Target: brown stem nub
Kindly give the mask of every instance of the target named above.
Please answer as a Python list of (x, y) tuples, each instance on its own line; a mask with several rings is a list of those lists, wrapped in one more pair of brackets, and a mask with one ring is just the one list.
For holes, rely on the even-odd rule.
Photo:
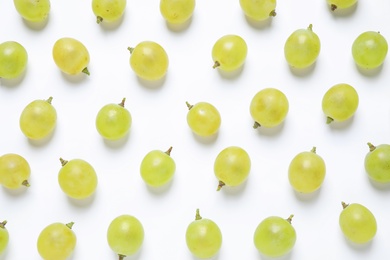
[(277, 14), (275, 10), (272, 10), (269, 15), (271, 17), (275, 17)]
[(126, 256), (121, 254), (118, 254), (119, 259), (118, 257), (119, 260), (123, 260)]
[(122, 103), (117, 104), (123, 107), (125, 106), (125, 104), (126, 98), (124, 97), (121, 102)]
[(173, 148), (172, 145), (165, 153), (170, 156), (171, 152)]
[(338, 7), (334, 4), (331, 4), (330, 9), (331, 7), (331, 11), (335, 11), (337, 8)]
[(223, 186), (225, 186), (225, 183), (223, 181), (219, 181), (217, 189), (217, 191), (220, 191)]
[(194, 106), (190, 104), (188, 104), (190, 103), (186, 101), (186, 104), (189, 110)]
[(257, 122), (254, 122), (253, 128), (256, 129), (262, 126)]
[(334, 120), (333, 118), (329, 117), (327, 117), (326, 122), (328, 124), (332, 123)]
[(67, 223), (66, 225), (69, 229), (73, 229), (72, 228), (74, 224), (74, 222), (69, 222), (71, 223)]
[(344, 210), (348, 205), (350, 204), (348, 204), (343, 201), (341, 203)]
[(217, 61), (216, 60), (213, 66), (214, 69), (220, 66), (220, 63)]
[(292, 219), (294, 216), (292, 213), (286, 220), (291, 224), (292, 223)]
[(376, 145), (375, 147), (372, 143), (368, 142), (367, 144), (369, 147), (370, 152), (374, 151), (376, 149)]
[(0, 228), (5, 228), (6, 223), (7, 225), (7, 220), (3, 220), (5, 221), (0, 222)]
[(311, 152), (316, 153), (316, 147), (314, 146), (311, 151)]
[(67, 165), (65, 164), (68, 163), (68, 161), (63, 159), (63, 158), (58, 159), (60, 160), (62, 166), (63, 166)]
[(134, 49), (135, 48), (131, 47), (126, 48), (129, 50), (130, 54), (132, 54), (134, 50)]
[(196, 209), (196, 213), (195, 220), (200, 220), (203, 218), (200, 216), (199, 209)]
[(99, 25), (103, 20), (104, 19), (100, 16), (97, 16), (97, 20), (96, 20)]
[(22, 185), (26, 187), (30, 187), (30, 182), (29, 184), (28, 180), (24, 180), (22, 183)]
[(90, 74), (90, 73), (87, 67), (86, 67), (82, 70), (82, 74), (83, 73), (89, 76)]

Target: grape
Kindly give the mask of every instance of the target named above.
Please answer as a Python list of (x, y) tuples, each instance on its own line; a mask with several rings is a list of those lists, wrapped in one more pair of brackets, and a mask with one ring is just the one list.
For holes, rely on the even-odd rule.
[(376, 234), (377, 228), (377, 223), (375, 217), (369, 209), (362, 205), (357, 203), (347, 204), (342, 202), (343, 209), (340, 214), (339, 219), (339, 224), (342, 231), (346, 238), (351, 241), (358, 244), (363, 244), (368, 242), (372, 240)]
[(102, 21), (113, 22), (121, 18), (122, 17), (126, 7), (126, 0), (92, 0), (92, 9), (97, 18), (97, 22), (98, 24), (102, 22)]
[(5, 220), (1, 222), (0, 223), (0, 256), (6, 249), (8, 245), (9, 239), (9, 233), (5, 226), (7, 223), (7, 221)]
[(195, 7), (195, 0), (160, 0), (160, 11), (165, 20), (169, 23), (174, 24), (181, 24), (185, 22), (190, 19), (194, 11)]
[(231, 146), (222, 150), (217, 156), (214, 163), (214, 171), (215, 175), (219, 181), (217, 190), (219, 190), (225, 185), (233, 187), (242, 184), (247, 178), (250, 172), (251, 165), (251, 161), (249, 156), (247, 152), (243, 149), (239, 147), (235, 146)]
[(33, 140), (37, 140), (42, 139), (50, 135), (54, 131), (56, 124), (57, 118), (57, 114), (55, 109), (51, 103), (53, 98), (49, 96), (49, 99), (45, 100), (35, 100), (28, 104), (23, 110), (20, 116), (19, 122), (20, 128), (24, 135), (28, 138)]
[(240, 0), (240, 5), (246, 16), (256, 21), (262, 21), (267, 19), (270, 17), (274, 17), (276, 14), (275, 10), (276, 6), (276, 0)]
[(390, 183), (390, 145), (386, 144), (382, 144), (377, 146), (375, 146), (368, 142), (368, 145), (370, 150), (365, 157), (364, 165), (366, 172), (371, 179), (377, 182), (382, 183)]
[(199, 213), (199, 209), (197, 209), (196, 212), (195, 220), (190, 223), (187, 228), (186, 233), (186, 243), (189, 250), (196, 257), (201, 259), (210, 258), (216, 255), (219, 251), (221, 247), (222, 243), (222, 234), (220, 229), (216, 223), (210, 219), (202, 218)]
[(343, 83), (337, 84), (331, 87), (324, 95), (322, 101), (322, 109), (327, 117), (327, 122), (328, 124), (334, 121), (344, 121), (352, 117), (357, 109), (359, 101), (359, 96), (355, 89), (350, 85)]
[(357, 3), (357, 0), (326, 0), (327, 2), (330, 6), (332, 11), (335, 11), (337, 9), (345, 9), (349, 8), (353, 6)]
[(61, 157), (60, 159), (62, 167), (59, 172), (58, 177), (58, 181), (61, 188), (64, 193), (68, 196), (75, 199), (84, 199), (89, 197), (95, 192), (97, 185), (98, 181), (96, 173), (93, 167), (87, 162), (81, 159), (74, 159), (69, 161), (63, 160)]
[(364, 69), (373, 69), (379, 67), (384, 61), (386, 57), (388, 50), (388, 44), (385, 38), (378, 32), (370, 31), (366, 31), (359, 35), (354, 41), (352, 45), (352, 55), (355, 62), (358, 66)]
[(23, 186), (27, 187), (30, 185), (28, 181), (31, 171), (29, 164), (26, 159), (21, 156), (17, 154), (9, 153), (10, 154), (5, 154), (0, 157), (0, 184), (9, 189), (17, 189)]
[(244, 63), (247, 55), (247, 45), (244, 39), (237, 35), (225, 35), (218, 39), (215, 43), (212, 49), (212, 56), (214, 63), (213, 68), (218, 68), (224, 71), (232, 71), (236, 70), (241, 67)]
[(291, 221), (294, 215), (290, 215), (289, 219), (285, 219), (277, 216), (271, 216), (266, 218), (260, 222), (255, 231), (254, 236), (254, 243), (259, 252), (264, 255), (270, 257), (279, 257), (284, 255), (291, 251), (295, 244), (296, 240), (296, 232), (294, 228), (291, 224)]
[(27, 66), (28, 56), (26, 49), (22, 45), (17, 42), (13, 41), (7, 41), (0, 44), (0, 78), (9, 79), (13, 79), (19, 77), (25, 70)]
[(14, 4), (17, 11), (25, 20), (33, 22), (41, 22), (46, 20), (49, 14), (51, 5), (50, 4), (50, 0), (14, 0)]
[(221, 124), (221, 117), (218, 110), (211, 104), (206, 102), (199, 102), (194, 105), (190, 105), (187, 101), (187, 106), (189, 110), (187, 114), (187, 122), (192, 131), (197, 135), (205, 137), (210, 136), (218, 132), (219, 128)]
[(152, 41), (143, 41), (137, 45), (133, 48), (129, 47), (128, 49), (131, 53), (130, 60), (130, 65), (133, 70), (137, 76), (143, 79), (152, 81), (160, 79), (166, 74), (168, 67), (169, 63), (168, 56), (163, 47), (157, 43)]
[(274, 127), (282, 123), (287, 115), (289, 108), (289, 103), (284, 93), (277, 89), (273, 88), (266, 88), (256, 93), (252, 100), (250, 104), (250, 113), (255, 122), (254, 129), (260, 126), (265, 127)]
[(143, 243), (144, 237), (144, 230), (142, 225), (140, 221), (136, 217), (129, 215), (120, 215), (113, 220), (110, 224), (107, 231), (107, 240), (110, 247), (112, 251), (119, 255), (119, 260), (122, 260), (124, 257), (134, 255), (141, 247)]
[(72, 222), (67, 224), (59, 223), (53, 223), (45, 227), (41, 232), (38, 237), (37, 244), (37, 248), (40, 255), (43, 259), (48, 260), (66, 260), (73, 252), (75, 248), (77, 239), (75, 234), (72, 229), (74, 223)]
[(320, 52), (321, 44), (318, 35), (312, 31), (312, 27), (311, 23), (307, 29), (299, 29), (293, 32), (287, 39), (285, 43), (284, 50), (285, 57), (287, 62), (291, 67), (301, 69), (306, 68), (313, 64), (316, 60)]
[(111, 140), (117, 140), (123, 138), (128, 132), (131, 126), (132, 122), (132, 118), (130, 112), (124, 107), (125, 101), (125, 97), (120, 104), (108, 104), (102, 107), (99, 111), (96, 117), (96, 128), (100, 135), (106, 139)]
[(53, 58), (56, 64), (61, 71), (65, 73), (70, 75), (74, 75), (78, 74), (82, 72), (90, 76), (87, 66), (89, 63), (90, 58), (89, 53), (86, 47), (79, 41), (73, 38), (65, 37), (57, 40), (54, 45), (52, 52)]
[(324, 160), (320, 156), (316, 154), (316, 149), (315, 147), (309, 152), (302, 152), (296, 155), (292, 160), (289, 166), (288, 173), (289, 181), (291, 185), (297, 192), (306, 193), (310, 193), (315, 191), (320, 188), (324, 180), (326, 172), (326, 168)]

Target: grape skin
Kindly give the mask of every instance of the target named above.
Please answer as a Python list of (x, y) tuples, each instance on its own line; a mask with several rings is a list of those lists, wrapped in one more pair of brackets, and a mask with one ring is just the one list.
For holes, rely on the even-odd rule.
[(353, 6), (357, 3), (357, 0), (326, 0), (327, 2), (330, 6), (332, 11), (335, 11), (337, 9), (345, 9), (349, 8)]
[(267, 19), (276, 15), (275, 9), (276, 7), (277, 1), (275, 0), (240, 0), (240, 5), (246, 16), (256, 21), (263, 21)]
[(371, 31), (367, 31), (360, 34), (354, 41), (352, 45), (352, 55), (355, 62), (358, 66), (364, 69), (373, 69), (379, 67), (384, 61), (386, 57), (388, 50), (388, 44), (385, 38), (378, 32)]
[(194, 105), (190, 105), (187, 101), (187, 106), (189, 110), (187, 114), (187, 122), (191, 130), (196, 134), (204, 137), (211, 136), (217, 133), (220, 127), (221, 123), (221, 117), (219, 111), (211, 104), (207, 102), (199, 102)]
[(28, 59), (28, 55), (26, 50), (20, 43), (13, 41), (7, 41), (0, 44), (0, 78), (9, 79), (14, 79), (22, 75), (22, 73), (26, 70)]
[(212, 51), (212, 56), (214, 63), (213, 68), (218, 68), (224, 71), (230, 72), (238, 69), (243, 66), (247, 55), (248, 49), (247, 45), (244, 39), (237, 35), (229, 35), (231, 34), (220, 37), (213, 46)]
[(41, 22), (46, 20), (48, 16), (50, 11), (51, 5), (49, 0), (14, 0), (14, 5), (17, 11), (25, 20), (33, 22)]
[(92, 0), (92, 8), (93, 12), (97, 18), (97, 22), (98, 24), (104, 21), (111, 22), (113, 22), (117, 20), (122, 17), (126, 7), (126, 0)]
[(31, 172), (30, 166), (28, 162), (27, 162), (25, 158), (17, 154), (11, 153), (1, 155), (0, 160), (0, 184), (9, 189), (17, 189), (23, 186), (29, 186), (28, 180), (30, 176)]
[(194, 11), (195, 7), (195, 0), (160, 0), (160, 11), (163, 17), (168, 23), (175, 24), (181, 24), (185, 22), (190, 19)]
[(368, 144), (370, 151), (366, 154), (364, 164), (366, 172), (371, 179), (377, 182), (382, 183), (390, 183), (390, 145), (386, 144), (382, 144), (377, 146), (375, 146), (368, 142)]
[(7, 223), (7, 221), (5, 220), (1, 222), (0, 223), (0, 256), (6, 249), (8, 245), (9, 241), (9, 233), (5, 226)]

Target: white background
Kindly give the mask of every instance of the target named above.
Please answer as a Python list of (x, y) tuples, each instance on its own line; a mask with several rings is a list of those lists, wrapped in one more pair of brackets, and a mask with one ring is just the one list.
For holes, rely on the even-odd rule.
[[(11, 40), (20, 42), (29, 53), (28, 68), (23, 78), (11, 81), (0, 79), (0, 154), (17, 153), (25, 157), (31, 165), (31, 187), (15, 193), (0, 187), (0, 220), (8, 220), (7, 228), (10, 233), (10, 243), (6, 254), (1, 259), (40, 259), (36, 246), (37, 237), (44, 227), (53, 222), (75, 222), (73, 229), (79, 239), (72, 259), (117, 259), (106, 243), (106, 230), (112, 219), (121, 214), (135, 215), (144, 224), (145, 238), (142, 250), (130, 259), (195, 260), (185, 245), (185, 231), (199, 207), (202, 216), (213, 220), (220, 226), (223, 236), (223, 244), (217, 260), (264, 260), (253, 246), (253, 233), (259, 222), (270, 215), (286, 217), (294, 213), (293, 224), (298, 234), (293, 252), (283, 259), (296, 260), (327, 259), (389, 259), (390, 221), (390, 187), (372, 184), (366, 176), (363, 161), (368, 150), (367, 141), (376, 144), (389, 143), (390, 121), (390, 68), (388, 59), (381, 68), (373, 72), (358, 71), (350, 54), (352, 42), (362, 32), (374, 29), (390, 40), (389, 0), (361, 0), (352, 12), (340, 15), (332, 13), (324, 0), (310, 0), (278, 1), (277, 16), (267, 23), (255, 24), (246, 19), (237, 0), (197, 1), (193, 18), (188, 25), (180, 30), (167, 26), (159, 11), (159, 0), (129, 0), (123, 20), (114, 25), (96, 24), (90, 1), (70, 0), (65, 1), (53, 0), (50, 16), (46, 25), (38, 27), (23, 21), (16, 11), (11, 0), (0, 0), (0, 42)], [(63, 194), (57, 182), (61, 156), (65, 159), (80, 158), (92, 163), (100, 180), (93, 200), (81, 202), (72, 201)], [(314, 146), (326, 162), (327, 174), (321, 190), (310, 196), (301, 196), (294, 193), (287, 180), (287, 167), (297, 153), (310, 150)], [(128, 47), (144, 40), (152, 40), (161, 44), (168, 53), (170, 61), (168, 73), (164, 81), (151, 85), (137, 79), (130, 67)], [(362, 203), (375, 214), (378, 224), (378, 232), (371, 244), (357, 247), (345, 241), (337, 223), (342, 201)], [(18, 123), (21, 110), (34, 99), (46, 99), (53, 95), (53, 103), (59, 116), (55, 134), (47, 142), (39, 143), (28, 141), (20, 131)], [(283, 91), (289, 99), (290, 109), (284, 125), (275, 129), (254, 129), (248, 106), (254, 94), (265, 87), (274, 87)], [(239, 188), (216, 191), (217, 181), (213, 172), (214, 159), (224, 147), (236, 145), (246, 149), (252, 159), (252, 169), (247, 182)], [(311, 23), (321, 40), (321, 52), (315, 66), (303, 73), (290, 70), (284, 58), (283, 43), (294, 30), (307, 27)], [(355, 116), (346, 123), (327, 125), (321, 109), (321, 99), (327, 89), (341, 81), (353, 85), (359, 93), (360, 103)], [(53, 62), (51, 51), (55, 40), (66, 36), (73, 37), (84, 43), (90, 52), (90, 76), (69, 77), (61, 73)], [(164, 190), (152, 190), (146, 187), (139, 174), (139, 165), (145, 154), (153, 149), (166, 150), (172, 145), (177, 168), (173, 182)], [(127, 97), (126, 106), (134, 117), (130, 135), (121, 142), (106, 142), (98, 135), (94, 123), (97, 112), (106, 103), (119, 103), (123, 97)], [(235, 75), (225, 75), (212, 68), (211, 50), (215, 40), (226, 34), (239, 34), (248, 44), (248, 55), (244, 68)], [(207, 101), (215, 105), (221, 113), (222, 123), (219, 134), (211, 140), (202, 140), (193, 135), (186, 122), (187, 102)]]

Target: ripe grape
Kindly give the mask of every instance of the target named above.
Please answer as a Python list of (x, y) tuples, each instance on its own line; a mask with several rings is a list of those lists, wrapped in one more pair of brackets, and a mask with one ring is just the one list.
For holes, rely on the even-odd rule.
[(73, 159), (69, 161), (63, 160), (61, 157), (60, 159), (62, 167), (59, 172), (58, 177), (58, 181), (61, 188), (64, 193), (68, 196), (75, 199), (84, 199), (89, 197), (95, 192), (97, 185), (98, 181), (96, 173), (93, 167), (87, 162), (81, 159)]
[(126, 0), (92, 0), (92, 8), (93, 12), (97, 18), (97, 22), (98, 24), (102, 22), (102, 21), (113, 22), (117, 20), (122, 17), (126, 7)]
[(202, 218), (199, 213), (199, 209), (197, 209), (196, 212), (195, 220), (190, 223), (187, 228), (186, 233), (186, 243), (189, 250), (195, 257), (203, 259), (210, 258), (216, 255), (219, 251), (221, 247), (222, 243), (222, 234), (220, 229), (216, 223), (210, 219)]
[(388, 50), (388, 44), (385, 38), (378, 32), (371, 31), (367, 31), (360, 34), (354, 41), (352, 45), (352, 55), (355, 62), (358, 66), (364, 69), (373, 69), (379, 67), (384, 61), (386, 57)]
[(282, 217), (274, 216), (268, 217), (261, 221), (257, 227), (254, 234), (254, 243), (259, 252), (264, 255), (270, 257), (279, 257), (284, 255), (291, 251), (295, 244), (296, 240), (296, 232), (294, 228), (291, 224), (291, 222), (293, 215), (289, 215), (291, 216), (287, 219), (281, 218)]
[(37, 244), (37, 248), (40, 255), (43, 259), (48, 260), (53, 260), (51, 259), (60, 260), (66, 260), (73, 252), (75, 248), (77, 239), (75, 234), (72, 229), (74, 223), (72, 222), (67, 224), (59, 223), (53, 223), (45, 227), (41, 232), (38, 237)]
[(373, 239), (376, 233), (377, 229), (377, 223), (374, 215), (369, 209), (362, 205), (357, 203), (347, 204), (342, 202), (343, 209), (340, 214), (339, 219), (339, 224), (342, 231), (346, 238), (351, 241), (358, 244), (363, 244), (368, 242)]
[(107, 231), (107, 240), (110, 247), (112, 251), (119, 255), (119, 260), (122, 260), (124, 257), (134, 255), (141, 247), (143, 243), (144, 237), (144, 230), (142, 225), (140, 221), (136, 217), (129, 215), (122, 215), (115, 218), (110, 224)]
[(349, 8), (353, 6), (357, 3), (357, 0), (326, 0), (327, 2), (330, 6), (332, 11), (335, 11), (337, 9), (345, 9)]
[(267, 19), (270, 17), (274, 17), (276, 14), (275, 10), (276, 6), (276, 0), (240, 0), (240, 5), (246, 16), (254, 20), (258, 21), (262, 21)]
[(382, 144), (377, 146), (375, 146), (368, 142), (368, 144), (370, 150), (365, 157), (364, 166), (365, 164), (365, 169), (369, 177), (373, 180), (380, 183), (390, 183), (390, 145), (386, 144)]
[(7, 41), (0, 44), (0, 78), (9, 79), (13, 79), (19, 77), (25, 70), (27, 66), (28, 56), (26, 49), (19, 43), (14, 41)]
[(194, 11), (195, 7), (195, 0), (160, 0), (160, 11), (165, 20), (169, 23), (174, 24), (181, 24), (185, 22), (190, 19)]
[(23, 186), (29, 186), (28, 178), (29, 179), (31, 171), (29, 164), (24, 157), (17, 154), (9, 153), (10, 154), (5, 154), (0, 157), (0, 184), (9, 189), (17, 189)]
[(291, 67), (301, 69), (306, 68), (313, 64), (316, 60), (319, 55), (321, 46), (319, 38), (317, 34), (313, 32), (311, 23), (307, 29), (299, 29), (293, 32), (287, 39), (285, 43), (284, 50), (285, 57), (287, 62)]
[(5, 226), (7, 223), (7, 221), (5, 220), (1, 222), (0, 223), (0, 256), (6, 249), (8, 245), (9, 239), (9, 233)]
[(316, 154), (316, 148), (315, 147), (309, 152), (302, 152), (296, 155), (292, 160), (289, 166), (288, 173), (289, 181), (291, 185), (297, 192), (306, 193), (310, 193), (315, 191), (320, 188), (324, 180), (326, 172), (326, 168), (324, 160), (320, 156)]
[(221, 124), (221, 117), (219, 112), (212, 104), (205, 102), (199, 102), (194, 105), (190, 105), (187, 101), (187, 106), (189, 110), (187, 114), (187, 122), (192, 131), (197, 135), (205, 137), (210, 136), (218, 132)]
[(14, 4), (17, 11), (25, 20), (33, 22), (41, 22), (46, 20), (49, 14), (51, 5), (50, 4), (50, 0), (14, 0)]
[(60, 70), (65, 73), (70, 75), (74, 75), (78, 74), (82, 72), (90, 76), (87, 66), (89, 64), (90, 58), (89, 53), (86, 47), (79, 41), (73, 38), (65, 37), (57, 40), (53, 47), (52, 53), (54, 61)]
[(212, 49), (212, 56), (214, 63), (213, 68), (218, 68), (224, 71), (233, 71), (239, 68), (244, 64), (247, 54), (247, 45), (244, 39), (237, 35), (225, 35), (218, 39), (215, 43)]
[(289, 108), (289, 103), (284, 93), (277, 89), (273, 88), (266, 88), (256, 93), (252, 100), (250, 104), (250, 111), (251, 115), (255, 122), (254, 129), (260, 126), (265, 127), (274, 127), (282, 123), (287, 115)]
[(35, 100), (28, 104), (23, 110), (20, 116), (19, 123), (20, 128), (24, 135), (28, 138), (33, 140), (37, 140), (42, 139), (50, 135), (54, 131), (56, 124), (57, 118), (57, 114), (55, 109), (51, 103), (53, 98), (51, 96), (46, 100)]
[(219, 190), (225, 185), (233, 187), (242, 184), (247, 178), (250, 172), (251, 166), (251, 162), (250, 158), (248, 154), (245, 150), (240, 147), (235, 146), (231, 146), (222, 150), (217, 156), (214, 163), (214, 171), (215, 175), (219, 182), (217, 190)]

